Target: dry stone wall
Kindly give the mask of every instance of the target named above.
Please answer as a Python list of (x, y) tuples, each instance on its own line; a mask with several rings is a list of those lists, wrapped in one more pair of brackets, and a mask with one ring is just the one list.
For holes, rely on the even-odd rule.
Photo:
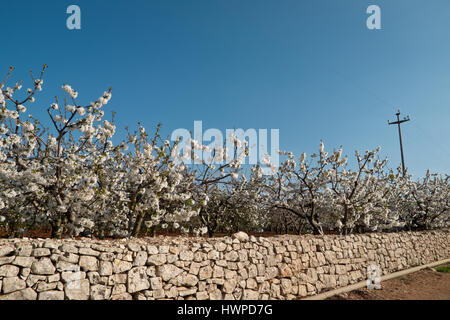
[(108, 240), (0, 239), (0, 299), (35, 300), (140, 299), (144, 300), (163, 299), (296, 299), (355, 283), (365, 279), (367, 266), (376, 265), (386, 274), (416, 266), (450, 258), (450, 230), (425, 232), (382, 233), (345, 236), (280, 236), (268, 238), (254, 237), (241, 232), (230, 237), (216, 238), (163, 237), (139, 239)]

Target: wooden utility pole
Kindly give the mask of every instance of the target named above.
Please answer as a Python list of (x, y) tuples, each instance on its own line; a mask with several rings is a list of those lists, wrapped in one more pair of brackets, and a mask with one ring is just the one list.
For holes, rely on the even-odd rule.
[(401, 158), (402, 162), (402, 166), (403, 176), (407, 175), (406, 174), (405, 164), (404, 159), (404, 155), (402, 141), (401, 127), (401, 123), (405, 122), (410, 121), (410, 119), (409, 115), (401, 120), (400, 119), (400, 110), (397, 110), (399, 111), (395, 114), (397, 117), (397, 121), (393, 122), (390, 122), (388, 119), (388, 124), (390, 125), (397, 124), (398, 126), (399, 137), (400, 143)]

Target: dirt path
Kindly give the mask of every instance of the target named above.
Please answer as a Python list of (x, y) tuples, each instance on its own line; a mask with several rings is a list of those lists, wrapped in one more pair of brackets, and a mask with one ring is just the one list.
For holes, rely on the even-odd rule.
[(382, 290), (369, 290), (365, 288), (341, 294), (329, 298), (326, 300), (450, 300), (450, 274), (446, 273), (438, 272), (433, 269), (428, 268), (423, 270), (400, 277), (382, 282)]

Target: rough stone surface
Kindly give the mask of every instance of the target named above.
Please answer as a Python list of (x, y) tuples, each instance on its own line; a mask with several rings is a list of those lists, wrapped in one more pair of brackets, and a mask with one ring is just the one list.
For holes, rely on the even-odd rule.
[(50, 275), (54, 274), (56, 269), (55, 268), (52, 262), (49, 258), (44, 257), (39, 260), (35, 261), (34, 262), (31, 267), (31, 270), (33, 274), (42, 275)]
[(128, 293), (132, 293), (145, 290), (150, 288), (150, 283), (147, 276), (146, 272), (147, 268), (144, 266), (140, 267), (136, 267), (132, 269), (128, 272)]
[(0, 300), (102, 300), (205, 299), (251, 300), (258, 299), (297, 299), (356, 283), (367, 278), (367, 267), (373, 265), (380, 268), (382, 275), (449, 258), (450, 254), (450, 230), (437, 230), (427, 232), (377, 233), (342, 236), (335, 235), (317, 236), (310, 235), (258, 238), (239, 232), (230, 237), (218, 238), (165, 237), (112, 240), (96, 240), (84, 238), (80, 240), (0, 239)]

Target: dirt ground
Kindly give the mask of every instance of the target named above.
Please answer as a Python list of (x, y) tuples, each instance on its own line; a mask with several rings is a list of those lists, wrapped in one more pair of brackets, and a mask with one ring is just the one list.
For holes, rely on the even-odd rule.
[(434, 268), (428, 268), (420, 271), (396, 278), (381, 282), (382, 289), (378, 290), (370, 290), (366, 288), (340, 294), (329, 298), (326, 300), (450, 300), (450, 273), (436, 272)]

